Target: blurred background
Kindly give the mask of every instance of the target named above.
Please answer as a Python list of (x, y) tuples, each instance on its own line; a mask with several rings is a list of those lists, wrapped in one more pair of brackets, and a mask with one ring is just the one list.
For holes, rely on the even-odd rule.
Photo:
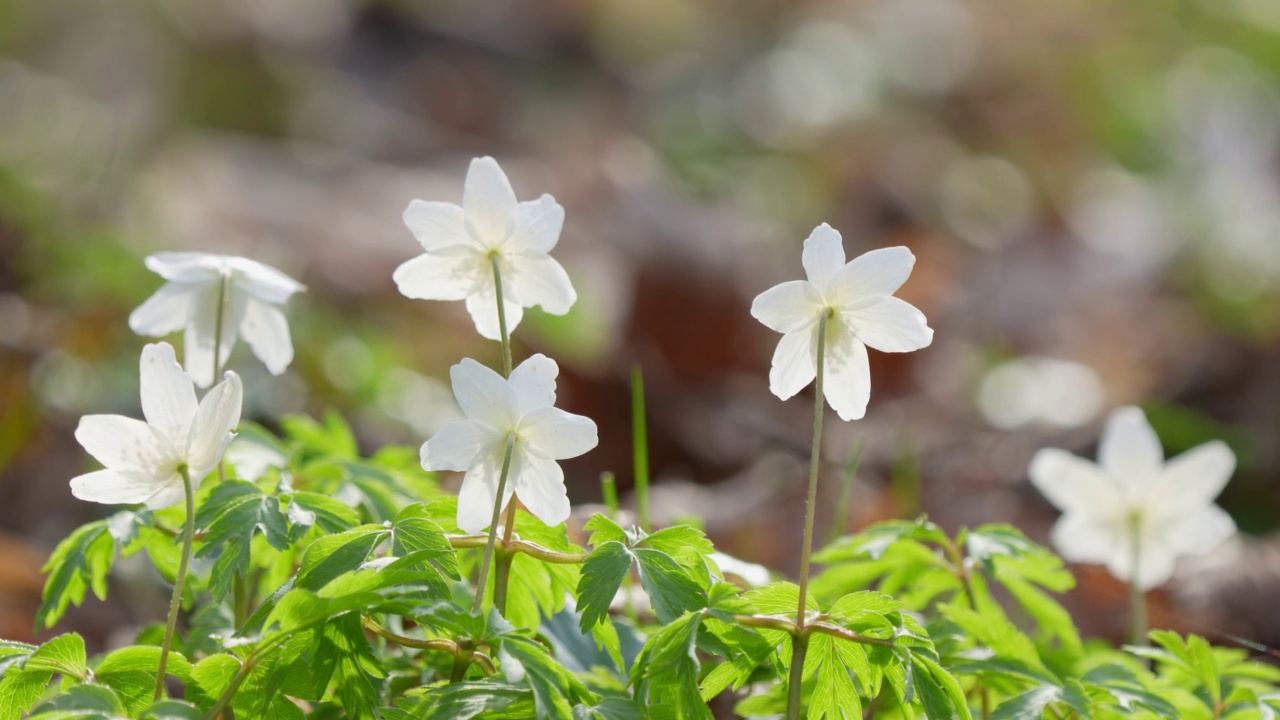
[[(462, 305), (406, 300), (390, 281), (393, 269), (420, 249), (399, 218), (411, 198), (459, 202), (469, 159), (495, 155), (523, 200), (552, 192), (568, 213), (557, 255), (581, 297), (565, 318), (530, 312), (514, 334), (517, 358), (544, 351), (561, 363), (561, 406), (599, 422), (601, 447), (564, 465), (575, 505), (599, 502), (599, 473), (614, 470), (625, 493), (631, 484), (629, 372), (644, 369), (657, 523), (697, 516), (722, 550), (794, 576), (801, 532), (812, 395), (781, 402), (768, 392), (768, 364), (778, 337), (748, 316), (750, 299), (779, 281), (801, 277), (800, 242), (823, 220), (842, 231), (849, 256), (887, 245), (908, 245), (919, 263), (900, 295), (922, 309), (937, 332), (932, 347), (906, 356), (872, 353), (873, 399), (865, 421), (827, 424), (819, 538), (923, 511), (946, 528), (1010, 521), (1044, 543), (1057, 513), (1025, 480), (1034, 450), (1050, 444), (1092, 457), (1103, 417), (1116, 405), (1142, 404), (1171, 455), (1215, 437), (1229, 441), (1241, 463), (1220, 501), (1243, 530), (1240, 538), (1191, 563), (1157, 596), (1152, 622), (1222, 639), (1217, 630), (1280, 646), (1280, 162), (1280, 5), (1270, 0), (1084, 0), (1031, 4), (1015, 0), (595, 0), (424, 2), (405, 0), (0, 0), (0, 637), (30, 640), (47, 552), (74, 527), (110, 509), (73, 500), (66, 481), (96, 466), (71, 435), (81, 414), (112, 412), (138, 416), (137, 358), (144, 340), (129, 332), (126, 316), (162, 284), (141, 259), (161, 249), (241, 254), (276, 266), (309, 286), (287, 307), (297, 356), (285, 376), (273, 379), (240, 343), (230, 365), (246, 379), (246, 416), (274, 428), (284, 414), (336, 410), (350, 420), (366, 453), (388, 443), (417, 445), (458, 412), (443, 377), (463, 355), (498, 365), (499, 347), (478, 337)], [(120, 565), (107, 603), (91, 599), (62, 623), (96, 642), (161, 615), (167, 592), (144, 566)], [(1099, 568), (1081, 567), (1069, 603), (1087, 632), (1121, 638), (1126, 591)], [(865, 447), (847, 515), (838, 511), (842, 470), (859, 445)]]

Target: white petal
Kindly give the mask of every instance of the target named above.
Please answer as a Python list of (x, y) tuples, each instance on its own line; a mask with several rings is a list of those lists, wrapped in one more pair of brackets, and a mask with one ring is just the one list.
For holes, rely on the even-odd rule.
[(859, 307), (869, 299), (892, 295), (906, 282), (915, 264), (915, 256), (905, 247), (897, 246), (874, 250), (859, 256), (839, 270), (834, 285), (834, 300), (841, 306)]
[(557, 244), (564, 222), (565, 211), (550, 194), (544, 194), (538, 200), (522, 202), (517, 207), (515, 222), (515, 230), (508, 246), (512, 252), (532, 250), (548, 254)]
[[(161, 510), (169, 507), (185, 499), (185, 489), (180, 475), (174, 474), (165, 482), (159, 485), (153, 494), (141, 502), (150, 510)], [(199, 487), (200, 478), (192, 477), (192, 490), (193, 494)]]
[(218, 279), (225, 265), (225, 256), (198, 252), (162, 252), (148, 256), (144, 261), (145, 266), (171, 282), (188, 283), (199, 283)]
[(517, 420), (515, 395), (506, 380), (493, 370), (470, 358), (464, 358), (461, 362), (453, 366), (450, 371), (453, 393), (467, 419), (485, 426), (486, 430), (504, 434), (514, 429)]
[[(466, 306), (480, 335), (490, 340), (501, 341), (501, 335), (496, 303), (496, 297), (490, 288), (467, 296), (466, 301)], [(508, 335), (515, 330), (523, 316), (523, 308), (517, 303), (508, 298), (504, 297), (505, 318)]]
[(508, 239), (514, 228), (517, 205), (516, 197), (507, 177), (492, 157), (483, 157), (472, 160), (465, 179), (463, 205), (466, 225), (471, 235), (487, 249), (495, 249)]
[(259, 358), (273, 375), (280, 375), (286, 370), (294, 356), (288, 323), (282, 311), (277, 307), (254, 297), (246, 298), (244, 313), (240, 323), (240, 334), (249, 345), (255, 356)]
[(535, 410), (553, 406), (556, 400), (556, 380), (559, 369), (555, 361), (539, 353), (528, 358), (522, 362), (513, 370), (509, 380), (509, 385), (515, 397), (515, 417), (520, 418)]
[[(498, 445), (479, 463), (466, 472), (459, 492), (457, 522), (459, 528), (468, 533), (477, 533), (488, 527), (492, 519), (494, 501), (506, 447), (505, 442)], [(513, 452), (511, 465), (501, 507), (505, 508), (514, 492), (515, 480), (521, 470), (519, 452)]]
[(788, 399), (815, 380), (816, 372), (816, 327), (784, 335), (780, 340), (773, 356), (769, 379), (771, 392), (784, 401)]
[(811, 235), (804, 242), (802, 253), (802, 263), (808, 279), (825, 297), (833, 288), (834, 281), (838, 273), (845, 264), (845, 254), (840, 233), (823, 222), (812, 231)]
[(1178, 515), (1159, 518), (1158, 524), (1149, 534), (1154, 542), (1160, 543), (1169, 548), (1171, 552), (1182, 555), (1201, 555), (1209, 552), (1236, 533), (1236, 526), (1230, 515), (1216, 505), (1210, 504)]
[(1160, 483), (1153, 487), (1149, 502), (1154, 508), (1163, 513), (1174, 514), (1207, 506), (1219, 495), (1231, 477), (1236, 467), (1236, 457), (1227, 445), (1220, 441), (1211, 441), (1182, 454), (1165, 465)]
[(921, 311), (906, 302), (894, 297), (887, 297), (874, 305), (846, 313), (842, 316), (852, 327), (858, 338), (867, 345), (882, 352), (908, 352), (918, 350), (931, 344), (933, 333)]
[(510, 300), (524, 307), (540, 306), (544, 311), (554, 315), (562, 315), (568, 312), (577, 299), (576, 293), (565, 270), (558, 262), (542, 251), (530, 250), (518, 255), (508, 257), (502, 268), (502, 279), (504, 283), (504, 296), (509, 295)]
[(473, 245), (474, 241), (466, 232), (463, 209), (459, 206), (451, 203), (426, 201), (414, 199), (402, 215), (406, 226), (428, 252), (455, 245)]
[(503, 440), (503, 436), (495, 436), (482, 430), (477, 424), (468, 420), (457, 420), (444, 425), (422, 446), (420, 456), (422, 467), (427, 470), (442, 470), (465, 471), (478, 462), (482, 455), (492, 451), (492, 443)]
[(840, 322), (833, 322), (828, 325), (829, 332), (824, 361), (824, 394), (828, 402), (842, 420), (849, 421), (864, 418), (870, 394), (870, 370), (866, 346), (854, 336), (852, 332)]
[(533, 454), (527, 454), (523, 457), (521, 472), (516, 479), (515, 492), (530, 512), (548, 525), (553, 526), (561, 524), (569, 517), (570, 507), (562, 469), (554, 460), (539, 457)]
[(142, 410), (148, 424), (168, 438), (172, 447), (177, 448), (184, 446), (197, 406), (194, 388), (190, 378), (178, 364), (172, 347), (167, 343), (145, 345), (140, 359), (140, 390)]
[(1162, 472), (1163, 452), (1157, 436), (1147, 421), (1143, 411), (1136, 407), (1124, 407), (1113, 412), (1108, 420), (1099, 444), (1099, 464), (1116, 479), (1122, 481), (1132, 488), (1146, 488), (1159, 479)]
[(1123, 528), (1115, 522), (1109, 522), (1087, 515), (1069, 512), (1061, 517), (1055, 524), (1051, 532), (1051, 542), (1064, 559), (1072, 562), (1101, 564), (1109, 561), (1122, 538)]
[(191, 285), (169, 282), (162, 286), (141, 305), (129, 315), (129, 326), (136, 334), (154, 337), (161, 337), (184, 328), (187, 324), (190, 312), (190, 304), (193, 293), (196, 288)]
[(805, 330), (818, 321), (819, 316), (826, 308), (820, 295), (814, 285), (806, 281), (797, 280), (782, 283), (763, 292), (754, 299), (751, 308), (751, 315), (770, 329), (784, 334)]
[(489, 263), (473, 251), (460, 249), (454, 252), (432, 253), (422, 254), (403, 263), (393, 272), (393, 278), (402, 294), (409, 298), (447, 301), (460, 300), (477, 291), (487, 283), (491, 285)]
[(525, 418), (519, 433), (522, 441), (531, 453), (556, 460), (571, 458), (584, 454), (598, 445), (597, 425), (592, 420), (586, 417), (569, 413), (555, 407), (545, 407), (535, 411)]
[(139, 420), (118, 415), (89, 415), (81, 418), (74, 436), (88, 453), (108, 468), (120, 472), (124, 471), (145, 476), (152, 476), (158, 472), (157, 468), (168, 466), (169, 471), (175, 470), (179, 459), (177, 455), (179, 448), (173, 446), (146, 423)]
[[(111, 470), (102, 470), (74, 477), (70, 482), (72, 495), (81, 500), (109, 504), (132, 504), (144, 502), (156, 495), (166, 485), (163, 479), (156, 480), (142, 479), (134, 476), (121, 474)], [(181, 479), (175, 474), (171, 477), (177, 479), (181, 498)]]
[(241, 414), (243, 393), (241, 381), (236, 373), (228, 371), (225, 375), (225, 379), (209, 391), (199, 404), (186, 445), (186, 458), (193, 482), (198, 482), (220, 461), (225, 450), (232, 438), (232, 431), (238, 426)]
[(232, 283), (239, 289), (244, 291), (263, 301), (274, 304), (283, 304), (294, 294), (304, 290), (305, 286), (275, 268), (247, 258), (236, 256), (228, 256), (227, 262), (234, 272)]
[(1111, 478), (1093, 463), (1056, 448), (1045, 448), (1038, 451), (1033, 458), (1028, 472), (1032, 483), (1054, 506), (1067, 513), (1074, 513), (1096, 518), (1111, 518), (1122, 511), (1120, 489)]
[[(213, 356), (215, 348), (215, 328), (218, 324), (219, 284), (215, 283), (202, 288), (192, 296), (192, 314), (184, 336), (184, 366), (194, 382), (201, 387), (208, 387), (216, 381), (216, 370)], [(234, 347), (246, 300), (245, 295), (232, 291), (224, 300), (221, 322), (221, 341), (218, 345), (217, 367), (224, 367)]]

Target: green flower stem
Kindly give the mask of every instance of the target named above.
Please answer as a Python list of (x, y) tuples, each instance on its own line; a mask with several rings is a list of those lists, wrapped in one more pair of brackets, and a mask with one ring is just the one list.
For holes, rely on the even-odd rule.
[(826, 308), (819, 317), (816, 359), (814, 428), (812, 441), (809, 478), (799, 584), (799, 597), (795, 623), (800, 632), (796, 639), (789, 678), (788, 697), (788, 720), (799, 720), (801, 716), (801, 690), (804, 660), (807, 650), (807, 637), (804, 633), (806, 617), (806, 603), (818, 479), (820, 467), (821, 437), (825, 405), (823, 392), (825, 349), (828, 322), (835, 312)]
[(509, 334), (506, 322), (504, 300), (498, 254), (496, 251), (489, 254), (493, 272), (501, 342), (503, 355), (503, 378), (509, 378), (512, 371), (512, 359)]
[(1130, 570), (1130, 603), (1131, 643), (1136, 646), (1146, 646), (1149, 626), (1146, 596), (1145, 591), (1140, 587), (1139, 578), (1141, 551), (1141, 517), (1135, 514), (1129, 520), (1132, 542), (1132, 562)]
[[(361, 617), (363, 627), (390, 642), (400, 646), (418, 649), (446, 652), (457, 657), (463, 650), (457, 642), (446, 638), (436, 638), (426, 639), (406, 637), (395, 633), (385, 628), (369, 617)], [(483, 653), (471, 650), (472, 661), (482, 666), (487, 674), (492, 675), (496, 673), (496, 669), (489, 657)]]
[(639, 364), (632, 367), (631, 376), (634, 492), (636, 497), (637, 518), (640, 528), (646, 533), (650, 532), (649, 485), (649, 475), (646, 414), (643, 377)]
[(502, 505), (502, 500), (505, 490), (510, 463), (515, 443), (515, 435), (508, 435), (504, 457), (499, 479), (488, 536), (486, 542), (472, 613), (479, 615), (483, 601), (484, 590), (491, 561), (493, 557)]
[[(229, 296), (230, 273), (224, 270), (220, 279), (215, 314), (214, 338), (211, 386), (216, 385), (222, 373), (220, 353), (225, 315), (225, 311)], [(233, 578), (233, 599), (232, 603), (233, 623), (238, 629), (246, 622), (249, 615), (249, 602), (245, 579), (237, 573)], [(226, 482), (225, 461), (220, 459), (217, 468), (220, 482)]]
[(193, 546), (194, 530), (194, 494), (188, 468), (182, 464), (178, 469), (184, 484), (185, 505), (186, 513), (183, 546), (166, 624), (157, 673), (154, 700), (160, 700), (164, 694), (167, 662), (175, 630)]
[[(525, 553), (545, 562), (557, 564), (580, 564), (585, 561), (586, 555), (579, 553), (564, 553), (548, 549), (535, 543), (521, 540), (513, 540), (508, 543), (502, 543), (500, 538), (495, 543), (511, 554), (520, 553)], [(470, 535), (460, 536), (455, 535), (447, 537), (454, 549), (471, 549), (483, 547), (488, 544), (488, 535)]]
[(505, 617), (510, 570), (516, 553), (510, 551), (516, 513), (516, 503), (514, 498), (507, 508), (501, 548), (497, 552), (495, 563), (494, 605), (500, 614)]
[(892, 640), (864, 636), (822, 619), (813, 620), (801, 628), (791, 621), (781, 617), (764, 615), (735, 615), (735, 621), (742, 626), (786, 631), (794, 637), (807, 637), (814, 634), (824, 634), (854, 642), (889, 648), (895, 647)]

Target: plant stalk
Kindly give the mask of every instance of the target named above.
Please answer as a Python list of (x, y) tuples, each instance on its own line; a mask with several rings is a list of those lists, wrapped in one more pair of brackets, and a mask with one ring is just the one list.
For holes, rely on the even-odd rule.
[(803, 673), (803, 663), (807, 649), (807, 640), (803, 633), (806, 619), (807, 593), (818, 480), (820, 467), (822, 428), (825, 406), (823, 391), (825, 348), (828, 322), (834, 311), (828, 308), (820, 316), (818, 326), (815, 389), (814, 429), (812, 442), (806, 511), (800, 570), (798, 605), (795, 624), (801, 633), (796, 636), (788, 692), (788, 720), (801, 720), (801, 681)]
[(497, 309), (503, 357), (503, 377), (509, 379), (512, 371), (512, 359), (509, 335), (505, 315), (504, 297), (498, 255), (496, 251), (489, 254), (493, 271)]
[(499, 479), (489, 531), (482, 561), (472, 613), (476, 616), (480, 613), (483, 601), (484, 591), (490, 564), (493, 557), (502, 507), (502, 501), (505, 491), (510, 463), (515, 443), (515, 435), (508, 435), (504, 457)]
[(188, 468), (181, 464), (178, 469), (184, 484), (185, 505), (186, 513), (183, 547), (175, 580), (175, 585), (170, 605), (157, 673), (154, 699), (158, 701), (164, 696), (167, 662), (175, 631), (193, 545), (194, 531), (194, 495)]
[(651, 531), (649, 500), (649, 471), (647, 439), (647, 425), (643, 377), (641, 368), (638, 364), (632, 367), (631, 380), (634, 491), (636, 498), (637, 520), (641, 530), (647, 533)]
[(495, 567), (494, 605), (505, 618), (510, 571), (516, 554), (510, 550), (516, 514), (516, 501), (514, 497), (507, 507), (502, 547), (497, 553)]
[(1146, 595), (1139, 582), (1140, 572), (1141, 546), (1141, 517), (1136, 514), (1130, 518), (1130, 528), (1132, 539), (1132, 562), (1130, 570), (1130, 603), (1131, 643), (1136, 646), (1146, 646), (1149, 625), (1147, 607)]

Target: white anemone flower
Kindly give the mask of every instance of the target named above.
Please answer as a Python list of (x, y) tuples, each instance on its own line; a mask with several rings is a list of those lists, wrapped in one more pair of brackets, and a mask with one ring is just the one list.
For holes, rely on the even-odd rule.
[(864, 417), (870, 393), (870, 377), (867, 345), (883, 352), (910, 352), (930, 345), (933, 333), (919, 309), (891, 295), (907, 281), (916, 260), (907, 247), (892, 247), (871, 251), (846, 264), (841, 235), (824, 222), (803, 242), (802, 263), (808, 279), (784, 282), (756, 296), (750, 314), (771, 329), (784, 334), (773, 356), (769, 389), (782, 400), (788, 399), (815, 380), (820, 317), (829, 312), (824, 357), (824, 394), (827, 401), (843, 420), (855, 420)]
[[(215, 368), (224, 366), (239, 336), (243, 336), (253, 352), (275, 376), (282, 374), (293, 359), (294, 352), (286, 319), (280, 308), (294, 293), (304, 290), (304, 286), (276, 269), (243, 257), (191, 252), (163, 252), (146, 257), (145, 265), (168, 281), (129, 316), (130, 329), (141, 335), (159, 337), (185, 329), (184, 363), (186, 370), (202, 388), (215, 381)], [(214, 340), (220, 320), (221, 340)], [(216, 345), (218, 352), (216, 365), (213, 356)]]
[(457, 524), (464, 532), (477, 533), (490, 525), (508, 438), (515, 438), (502, 504), (504, 508), (514, 492), (530, 512), (551, 526), (564, 522), (571, 513), (562, 470), (556, 461), (582, 455), (598, 445), (597, 428), (593, 420), (555, 408), (557, 363), (538, 353), (516, 367), (507, 381), (494, 371), (467, 357), (451, 368), (452, 389), (466, 418), (445, 425), (421, 447), (421, 463), (426, 470), (450, 470), (466, 472), (459, 494)]
[(1133, 582), (1136, 568), (1136, 584), (1142, 591), (1161, 585), (1172, 576), (1177, 556), (1205, 554), (1235, 533), (1232, 517), (1213, 503), (1232, 475), (1237, 459), (1225, 443), (1213, 440), (1166, 462), (1158, 439), (1139, 407), (1124, 407), (1111, 414), (1100, 441), (1097, 464), (1058, 449), (1044, 448), (1035, 455), (1029, 469), (1030, 479), (1045, 497), (1064, 513), (1052, 530), (1051, 541), (1065, 559), (1076, 562), (1105, 564), (1115, 578)]
[(241, 416), (242, 388), (239, 377), (231, 371), (198, 404), (192, 380), (177, 363), (173, 349), (166, 343), (146, 345), (140, 360), (141, 405), (146, 422), (118, 415), (91, 415), (82, 417), (75, 434), (82, 447), (107, 468), (71, 479), (71, 494), (82, 500), (110, 504), (144, 503), (148, 509), (159, 510), (184, 499), (181, 468), (186, 466), (194, 491), (221, 459)]
[(409, 298), (447, 301), (464, 300), (479, 333), (490, 340), (501, 340), (492, 259), (496, 256), (501, 276), (504, 311), (508, 331), (513, 331), (522, 318), (524, 307), (540, 306), (546, 312), (556, 315), (566, 314), (577, 298), (565, 269), (548, 254), (557, 244), (564, 219), (564, 210), (549, 193), (533, 201), (518, 202), (509, 180), (493, 157), (483, 157), (472, 160), (465, 179), (462, 206), (444, 202), (413, 200), (402, 217), (426, 252), (400, 265), (392, 275), (401, 293)]

